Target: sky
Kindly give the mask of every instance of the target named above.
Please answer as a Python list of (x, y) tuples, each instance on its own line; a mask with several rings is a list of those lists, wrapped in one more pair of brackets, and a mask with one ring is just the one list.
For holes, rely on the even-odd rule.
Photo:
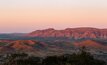
[(71, 28), (78, 27), (88, 27), (103, 28), (107, 28), (107, 0), (0, 0), (0, 33), (9, 33), (14, 32), (12, 33), (21, 32), (29, 32), (40, 29), (52, 28), (59, 29)]

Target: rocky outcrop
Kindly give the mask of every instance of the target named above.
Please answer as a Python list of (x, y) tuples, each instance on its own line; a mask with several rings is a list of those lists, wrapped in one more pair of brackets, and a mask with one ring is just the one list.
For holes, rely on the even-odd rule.
[(93, 50), (93, 48), (97, 50), (99, 50), (97, 49), (101, 50), (105, 51), (104, 50), (106, 51), (107, 49), (107, 45), (104, 45), (100, 42), (92, 40), (86, 40), (82, 41), (73, 43), (75, 45), (73, 46), (80, 47), (85, 47)]

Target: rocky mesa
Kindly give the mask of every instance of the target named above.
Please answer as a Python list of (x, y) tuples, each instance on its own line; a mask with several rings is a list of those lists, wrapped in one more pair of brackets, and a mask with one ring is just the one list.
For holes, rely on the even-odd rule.
[(28, 34), (27, 35), (27, 36), (32, 37), (67, 37), (76, 39), (85, 38), (94, 38), (107, 39), (107, 29), (103, 29), (93, 28), (85, 27), (81, 27), (83, 28), (67, 28), (63, 30), (56, 30), (52, 28), (41, 30), (37, 30), (32, 32)]

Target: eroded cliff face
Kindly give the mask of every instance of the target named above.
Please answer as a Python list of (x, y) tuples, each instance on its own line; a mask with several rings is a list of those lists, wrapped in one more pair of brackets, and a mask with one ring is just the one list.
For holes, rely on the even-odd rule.
[(80, 38), (96, 38), (107, 39), (107, 29), (103, 29), (91, 28), (68, 28), (64, 30), (56, 30), (52, 28), (47, 29), (43, 30), (38, 30), (30, 33), (28, 34), (27, 35), (27, 36), (34, 37), (68, 37), (77, 39)]

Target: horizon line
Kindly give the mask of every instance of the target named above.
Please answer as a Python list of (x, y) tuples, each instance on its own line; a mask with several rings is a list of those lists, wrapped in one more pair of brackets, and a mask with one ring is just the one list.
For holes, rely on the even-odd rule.
[[(49, 28), (38, 29), (30, 31), (32, 32), (33, 31), (44, 30), (51, 29), (56, 30), (60, 30), (73, 29), (82, 28), (86, 28), (99, 29), (107, 29), (107, 28), (103, 28), (93, 27), (67, 27), (62, 29), (58, 29), (53, 27), (47, 27)], [(29, 32), (1, 32), (0, 34), (20, 34), (21, 33), (22, 34), (27, 33), (31, 33)]]

